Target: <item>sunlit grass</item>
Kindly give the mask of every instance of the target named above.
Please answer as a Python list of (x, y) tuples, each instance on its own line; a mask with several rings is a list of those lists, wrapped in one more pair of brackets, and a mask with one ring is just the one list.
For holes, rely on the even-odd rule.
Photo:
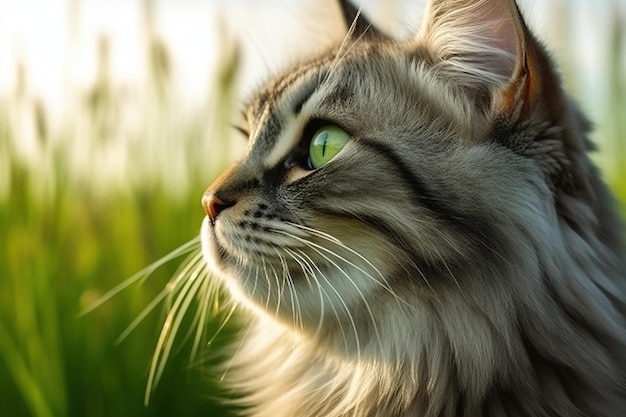
[[(213, 369), (223, 344), (233, 333), (232, 325), (221, 330), (210, 346), (196, 347), (194, 366), (190, 366), (191, 343), (177, 342), (147, 406), (143, 404), (150, 363), (165, 313), (162, 307), (144, 318), (118, 346), (116, 340), (171, 279), (183, 258), (175, 259), (153, 272), (141, 285), (132, 286), (84, 316), (79, 314), (113, 287), (197, 236), (203, 213), (199, 200), (208, 183), (229, 161), (229, 119), (214, 113), (218, 103), (223, 114), (231, 107), (237, 60), (236, 48), (226, 41), (214, 91), (207, 92), (207, 102), (192, 114), (180, 114), (172, 91), (168, 51), (148, 24), (147, 32), (148, 88), (139, 95), (130, 97), (112, 82), (108, 59), (108, 40), (104, 35), (98, 42), (99, 54), (97, 76), (92, 88), (75, 99), (76, 114), (54, 130), (46, 110), (30, 90), (27, 67), (18, 69), (19, 79), (12, 96), (0, 98), (0, 231), (2, 237), (0, 295), (0, 395), (3, 415), (47, 417), (58, 416), (227, 416), (227, 410), (217, 399), (226, 399), (233, 394), (221, 392)], [(207, 335), (216, 334), (223, 320), (217, 315), (209, 317), (203, 329)], [(140, 129), (128, 127), (128, 111), (137, 119), (130, 123)]]
[[(115, 342), (165, 287), (181, 263), (175, 259), (155, 271), (140, 285), (133, 285), (85, 315), (78, 314), (124, 280), (196, 237), (203, 214), (198, 199), (212, 178), (233, 158), (234, 146), (228, 139), (238, 54), (233, 44), (225, 41), (222, 66), (203, 106), (187, 114), (181, 114), (171, 90), (171, 57), (155, 31), (149, 24), (146, 47), (150, 70), (146, 96), (129, 98), (110, 79), (106, 36), (99, 41), (99, 74), (90, 90), (76, 99), (76, 116), (54, 129), (46, 109), (30, 91), (27, 68), (20, 69), (20, 79), (11, 97), (0, 97), (0, 334), (0, 402), (2, 415), (15, 417), (90, 416), (228, 416), (228, 411), (217, 399), (237, 395), (220, 391), (219, 376), (212, 371), (219, 360), (220, 348), (237, 330), (230, 325), (218, 333), (223, 317), (209, 317), (204, 329), (209, 338), (218, 335), (211, 345), (193, 346), (193, 342), (176, 344), (146, 408), (144, 398), (151, 360), (166, 312), (158, 309), (145, 317), (119, 345)], [(626, 117), (626, 69), (623, 42), (624, 21), (615, 20), (609, 66), (612, 88), (607, 99), (606, 142), (609, 179), (622, 200), (626, 202)], [(28, 134), (36, 151), (26, 156), (20, 145)], [(126, 127), (129, 107), (135, 112), (134, 129)], [(199, 349), (191, 367), (189, 359), (193, 349)], [(193, 313), (183, 326), (191, 325)]]
[(626, 206), (626, 116), (626, 61), (626, 47), (624, 43), (626, 39), (626, 14), (615, 13), (610, 32), (609, 61), (608, 65), (609, 73), (609, 94), (607, 98), (608, 110), (606, 123), (608, 127), (607, 133), (611, 149), (613, 169), (612, 184), (623, 205)]
[[(123, 194), (104, 196), (92, 196), (77, 188), (58, 187), (54, 197), (46, 203), (40, 203), (28, 190), (27, 183), (38, 179), (14, 166), (11, 197), (0, 206), (0, 232), (6, 245), (0, 256), (3, 273), (0, 296), (0, 354), (4, 360), (0, 369), (0, 389), (3, 397), (12, 393), (10, 402), (2, 402), (4, 407), (11, 406), (10, 415), (60, 416), (69, 415), (194, 415), (200, 410), (214, 410), (205, 397), (211, 394), (211, 382), (204, 380), (201, 369), (186, 370), (188, 355), (174, 356), (147, 410), (143, 405), (143, 392), (146, 385), (148, 368), (162, 319), (157, 313), (150, 316), (118, 347), (114, 342), (125, 328), (166, 284), (177, 268), (175, 261), (153, 273), (142, 287), (129, 289), (84, 317), (78, 317), (79, 312), (112, 287), (196, 235), (202, 214), (197, 200), (205, 184), (192, 185), (189, 199), (174, 201), (158, 188), (137, 188)], [(212, 332), (210, 322), (206, 332)]]

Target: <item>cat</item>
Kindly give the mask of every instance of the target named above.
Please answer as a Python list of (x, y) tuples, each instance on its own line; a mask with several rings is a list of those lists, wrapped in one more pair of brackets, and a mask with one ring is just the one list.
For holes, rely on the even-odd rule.
[(283, 71), (259, 89), (246, 104), (241, 129), (249, 139), (246, 154), (214, 181), (201, 199), (206, 212), (201, 232), (203, 257), (237, 308), (244, 326), (224, 369), (224, 385), (243, 396), (237, 400), (248, 416), (401, 417), (623, 416), (626, 411), (626, 301), (623, 232), (614, 200), (587, 154), (595, 148), (587, 137), (591, 125), (561, 87), (559, 75), (546, 50), (527, 27), (514, 0), (430, 0), (420, 31), (410, 40), (397, 41), (367, 20), (357, 7), (344, 0), (337, 3), (347, 30), (344, 40), (324, 53)]

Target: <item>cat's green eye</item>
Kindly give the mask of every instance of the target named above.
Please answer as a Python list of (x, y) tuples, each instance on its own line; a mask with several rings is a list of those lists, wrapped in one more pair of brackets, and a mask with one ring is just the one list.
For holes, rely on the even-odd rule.
[(343, 148), (350, 138), (350, 135), (338, 127), (333, 125), (326, 125), (321, 128), (314, 134), (309, 147), (309, 158), (311, 167), (316, 169), (326, 164)]

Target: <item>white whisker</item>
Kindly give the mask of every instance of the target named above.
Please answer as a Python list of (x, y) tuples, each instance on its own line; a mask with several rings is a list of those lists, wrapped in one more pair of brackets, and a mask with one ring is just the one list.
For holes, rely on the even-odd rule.
[[(276, 284), (276, 296), (277, 294), (276, 301), (275, 311), (274, 313), (276, 317), (278, 317), (282, 300), (285, 285), (284, 280), (280, 279), (276, 270), (273, 264), (270, 264), (270, 266), (274, 280)], [(269, 290), (268, 293), (269, 295)]]
[(387, 291), (397, 301), (410, 308), (414, 308), (398, 295), (395, 292), (384, 276), (370, 261), (353, 249), (345, 245), (338, 239), (326, 233), (304, 226), (293, 223), (294, 227), (299, 227), (319, 237), (337, 245), (351, 254), (357, 257), (369, 267), (373, 269), (380, 278), (380, 280), (355, 263), (322, 245), (319, 245), (309, 240), (303, 239), (296, 236), (291, 236), (295, 239), (308, 245), (312, 245), (328, 254), (332, 255), (348, 265), (356, 269), (370, 279)]
[[(306, 259), (294, 251), (288, 248), (284, 248), (284, 249), (298, 265), (299, 265), (303, 272), (305, 279), (311, 288), (313, 285), (313, 281), (317, 281), (315, 277), (314, 272)], [(320, 295), (320, 317), (319, 321), (318, 326), (314, 334), (318, 335), (321, 330), (322, 325), (324, 317), (324, 302), (323, 297), (321, 292), (322, 288), (319, 284), (315, 286), (317, 288)], [(292, 281), (290, 287), (296, 298), (298, 300), (297, 295)], [(301, 311), (300, 306), (298, 301), (298, 310), (300, 311), (300, 318), (301, 316)], [(301, 320), (301, 326), (303, 325)]]
[(155, 351), (151, 363), (148, 380), (144, 401), (148, 404), (150, 395), (158, 382), (162, 374), (173, 344), (177, 332), (188, 308), (192, 300), (197, 293), (202, 283), (202, 276), (198, 273), (193, 273), (184, 283), (171, 308), (167, 316), (159, 337)]
[[(327, 291), (322, 285), (319, 285), (319, 281), (316, 277), (314, 269), (322, 276), (324, 275), (322, 272), (312, 259), (302, 250), (298, 250), (299, 256), (310, 269), (311, 276), (316, 283), (320, 297), (320, 307), (321, 311), (320, 318), (315, 334), (316, 336), (320, 334), (322, 330), (324, 315), (324, 294), (328, 302), (336, 317), (339, 317), (338, 312)], [(340, 327), (345, 349), (348, 350), (348, 343), (342, 321), (340, 319), (338, 323)]]
[(185, 266), (183, 269), (179, 268), (179, 272), (174, 275), (174, 279), (169, 282), (166, 286), (139, 314), (125, 329), (116, 340), (116, 343), (120, 343), (128, 337), (132, 332), (161, 302), (175, 293), (181, 284), (186, 281), (189, 277), (195, 273), (199, 273), (206, 265), (202, 262), (202, 253), (198, 253), (192, 255), (185, 260), (181, 265)]
[[(346, 277), (355, 289), (359, 295), (368, 313), (372, 325), (378, 341), (379, 345), (382, 350), (382, 341), (375, 317), (373, 313), (370, 305), (367, 299), (364, 295), (362, 291), (350, 275), (334, 261), (329, 257), (321, 251), (327, 249), (320, 246), (319, 250), (316, 245), (309, 242), (310, 246), (309, 247), (331, 264), (345, 277)], [(329, 282), (327, 278), (325, 282)]]
[(339, 46), (334, 59), (329, 69), (329, 74), (332, 74), (347, 55), (352, 47), (362, 38), (365, 33), (360, 34), (358, 38), (352, 42), (352, 44), (344, 53), (344, 50), (351, 40), (356, 29), (357, 22), (361, 14), (362, 9), (362, 5), (360, 5), (356, 14)]
[(79, 313), (79, 317), (87, 314), (97, 308), (122, 291), (135, 283), (139, 282), (141, 283), (162, 266), (171, 261), (179, 257), (196, 249), (200, 246), (200, 238), (199, 236), (184, 244), (145, 268), (133, 275), (104, 294)]
[[(355, 321), (344, 299), (334, 286), (326, 277), (316, 264), (313, 261), (312, 266), (317, 270), (321, 277), (335, 294), (339, 300), (344, 310), (345, 310), (353, 332), (354, 333), (357, 353), (357, 361), (361, 356), (361, 349), (359, 336)], [(341, 320), (338, 320), (344, 343), (345, 350), (349, 350), (349, 346), (346, 333)], [(318, 287), (322, 289), (326, 295), (333, 310), (337, 318), (340, 316), (333, 302), (324, 288), (318, 284)], [(316, 282), (319, 281), (315, 277)]]
[(266, 262), (264, 257), (261, 258), (263, 269), (263, 275), (265, 278), (267, 282), (268, 288), (267, 286), (267, 291), (265, 305), (265, 310), (268, 310), (270, 303), (271, 293), (271, 289), (272, 287), (267, 268)]
[[(199, 348), (202, 341), (205, 328), (209, 317), (209, 311), (211, 308), (213, 317), (217, 317), (222, 308), (220, 301), (219, 290), (215, 282), (211, 280), (209, 271), (205, 269), (205, 274), (200, 292), (201, 294), (197, 311), (194, 320), (196, 331), (190, 355), (192, 361), (196, 356)], [(231, 303), (232, 305), (225, 317), (221, 321), (219, 326), (206, 345), (210, 345), (215, 339), (228, 322), (236, 308), (236, 303)]]
[[(299, 300), (293, 283), (293, 279), (288, 266), (285, 258), (276, 251), (281, 261), (283, 268), (283, 279), (286, 283), (289, 289), (292, 308), (292, 311), (294, 326), (296, 328), (304, 329), (304, 325), (302, 319), (302, 312)], [(297, 263), (296, 259), (288, 248), (284, 248), (285, 252), (293, 258)]]

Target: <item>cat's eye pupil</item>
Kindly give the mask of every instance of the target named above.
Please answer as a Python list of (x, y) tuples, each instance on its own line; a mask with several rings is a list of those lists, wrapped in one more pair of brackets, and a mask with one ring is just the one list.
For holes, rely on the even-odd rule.
[(332, 125), (326, 125), (316, 131), (312, 138), (309, 149), (309, 163), (311, 168), (316, 169), (324, 165), (337, 155), (349, 140), (349, 135), (339, 127)]

